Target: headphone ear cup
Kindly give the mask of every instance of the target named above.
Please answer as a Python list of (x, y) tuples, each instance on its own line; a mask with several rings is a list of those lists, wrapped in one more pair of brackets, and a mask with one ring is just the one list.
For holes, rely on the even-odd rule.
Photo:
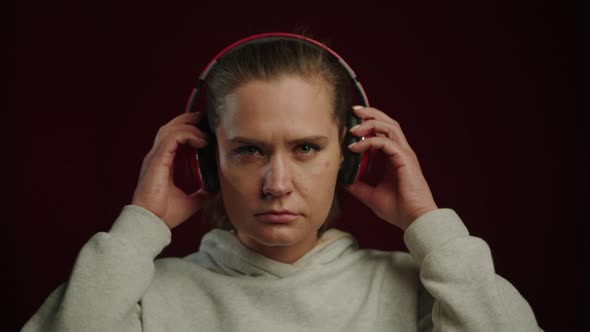
[(197, 150), (198, 164), (198, 168), (200, 179), (204, 189), (209, 192), (212, 193), (219, 191), (219, 181), (216, 162), (216, 145), (217, 147), (216, 137), (210, 129), (207, 116), (205, 114), (201, 119), (197, 125), (199, 129), (208, 135), (209, 141), (205, 147)]
[(356, 125), (362, 123), (362, 119), (350, 112), (347, 121), (346, 132), (342, 148), (343, 157), (342, 166), (340, 169), (338, 176), (338, 182), (342, 184), (353, 184), (357, 176), (359, 171), (362, 158), (362, 154), (353, 152), (347, 147), (351, 144), (360, 141), (361, 137), (354, 136), (350, 132), (351, 128)]

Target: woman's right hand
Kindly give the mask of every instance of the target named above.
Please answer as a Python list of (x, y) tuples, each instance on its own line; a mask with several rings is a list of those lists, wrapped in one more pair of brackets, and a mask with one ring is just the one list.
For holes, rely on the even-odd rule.
[(145, 208), (160, 218), (171, 230), (185, 221), (202, 207), (204, 202), (213, 196), (202, 188), (192, 194), (186, 194), (183, 190), (176, 186), (173, 180), (173, 173), (175, 156), (180, 144), (188, 144), (193, 148), (198, 149), (203, 148), (206, 144), (207, 135), (198, 129), (195, 125), (201, 117), (201, 113), (189, 112), (176, 117), (160, 128), (156, 136), (153, 146), (143, 161), (137, 186), (133, 195), (132, 204)]

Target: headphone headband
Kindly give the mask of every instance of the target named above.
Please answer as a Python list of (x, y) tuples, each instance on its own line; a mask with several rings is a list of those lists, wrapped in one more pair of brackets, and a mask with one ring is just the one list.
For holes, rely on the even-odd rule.
[(356, 81), (357, 79), (356, 75), (352, 69), (342, 57), (341, 57), (334, 51), (325, 45), (315, 40), (308, 37), (292, 33), (278, 32), (272, 32), (268, 33), (263, 33), (250, 36), (237, 41), (228, 46), (216, 55), (205, 68), (199, 77), (199, 79), (204, 79), (216, 61), (232, 49), (238, 46), (254, 40), (282, 38), (284, 39), (289, 38), (299, 40), (304, 40), (321, 48), (333, 55), (344, 67), (352, 78)]
[(267, 33), (255, 34), (239, 40), (226, 47), (215, 56), (208, 64), (200, 74), (196, 85), (192, 92), (185, 109), (185, 112), (189, 112), (195, 99), (197, 98), (202, 84), (204, 84), (208, 74), (220, 58), (231, 50), (237, 47), (248, 43), (248, 42), (266, 39), (288, 39), (303, 40), (321, 48), (333, 56), (343, 67), (347, 72), (351, 78), (355, 87), (360, 95), (364, 106), (369, 107), (369, 101), (362, 85), (358, 79), (355, 73), (345, 60), (334, 51), (320, 42), (305, 36), (292, 33), (280, 32), (271, 32)]

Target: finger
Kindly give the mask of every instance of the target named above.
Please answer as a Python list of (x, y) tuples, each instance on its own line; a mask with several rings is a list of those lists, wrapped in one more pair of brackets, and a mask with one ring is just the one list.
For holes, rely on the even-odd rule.
[(390, 116), (379, 110), (375, 108), (371, 107), (363, 107), (356, 109), (353, 106), (353, 112), (358, 116), (364, 120), (372, 119), (376, 119), (384, 121), (389, 123), (393, 123), (397, 121), (393, 120)]
[(180, 132), (188, 132), (193, 135), (201, 138), (205, 140), (209, 140), (209, 135), (205, 133), (192, 124), (179, 124), (169, 127), (162, 127), (156, 136), (154, 143), (154, 145), (158, 145), (161, 140), (165, 137), (173, 133)]
[(163, 138), (158, 147), (152, 161), (157, 163), (166, 167), (171, 167), (179, 144), (187, 144), (196, 149), (200, 149), (207, 145), (207, 141), (188, 130), (176, 131)]
[(190, 207), (190, 212), (189, 210), (190, 215), (194, 214), (202, 208), (205, 201), (209, 200), (215, 196), (215, 194), (213, 193), (207, 192), (204, 188), (200, 188), (200, 189), (188, 195), (188, 199), (189, 198), (191, 202)]
[(415, 155), (411, 149), (403, 148), (396, 142), (392, 140), (385, 137), (370, 137), (362, 140), (358, 142), (349, 145), (349, 149), (354, 152), (362, 152), (367, 150), (371, 148), (374, 149), (378, 149), (382, 151), (389, 157), (399, 158), (400, 157), (405, 158), (409, 158)]
[(193, 200), (197, 201), (198, 202), (202, 202), (203, 200), (207, 200), (215, 196), (215, 193), (212, 193), (207, 191), (203, 188), (201, 187), (196, 191), (190, 194), (189, 197)]
[(409, 147), (407, 140), (398, 124), (394, 123), (390, 123), (379, 120), (371, 119), (364, 122), (354, 127), (350, 130), (354, 135), (359, 137), (366, 136), (370, 133), (374, 132), (397, 142), (403, 146)]
[(176, 153), (179, 144), (188, 144), (195, 149), (203, 148), (208, 142), (198, 135), (198, 130), (191, 125), (180, 125), (185, 126), (184, 130), (180, 130), (170, 133), (166, 136), (158, 137), (152, 148), (143, 161), (140, 173), (140, 181), (148, 171), (165, 172), (172, 180), (174, 173), (174, 169), (172, 166)]
[[(145, 173), (146, 168), (151, 165), (152, 161), (156, 155), (160, 154), (160, 158), (162, 153), (162, 142), (170, 137), (171, 135), (179, 138), (181, 140), (177, 140), (177, 144), (183, 144), (188, 143), (192, 148), (199, 149), (205, 146), (202, 141), (206, 144), (208, 141), (208, 135), (204, 133), (194, 126), (187, 124), (182, 124), (172, 128), (164, 129), (158, 133), (152, 148), (144, 159), (140, 173), (140, 176)], [(173, 176), (172, 169), (169, 175)], [(178, 147), (173, 146), (173, 150)]]
[(208, 191), (204, 188), (199, 188), (198, 190), (190, 194), (190, 197), (195, 197), (206, 196), (213, 195), (215, 194)]
[(358, 181), (350, 185), (344, 185), (343, 188), (366, 205), (371, 206), (367, 203), (371, 202), (371, 194), (375, 188), (363, 182)]
[(201, 112), (187, 112), (182, 114), (175, 117), (166, 124), (163, 126), (173, 126), (178, 124), (187, 123), (195, 123), (202, 118), (203, 113)]

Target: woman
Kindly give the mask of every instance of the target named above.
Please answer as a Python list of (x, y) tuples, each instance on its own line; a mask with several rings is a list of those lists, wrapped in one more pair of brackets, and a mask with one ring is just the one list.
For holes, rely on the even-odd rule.
[[(470, 236), (457, 214), (451, 209), (437, 207), (416, 157), (397, 122), (376, 108), (350, 106), (350, 89), (345, 72), (333, 64), (321, 49), (293, 40), (253, 43), (226, 55), (210, 76), (209, 87), (208, 121), (213, 136), (196, 128), (201, 116), (195, 113), (181, 114), (162, 127), (144, 161), (131, 205), (126, 205), (108, 233), (96, 233), (82, 249), (69, 280), (55, 290), (22, 330), (29, 331), (82, 330), (129, 331), (388, 331), (392, 330), (539, 331), (532, 309), (511, 284), (495, 274), (489, 248), (483, 240)], [(369, 207), (382, 219), (404, 230), (404, 239), (411, 253), (359, 250), (351, 234), (329, 227), (336, 208), (334, 196), (344, 148), (357, 153), (375, 148), (386, 155), (387, 165), (383, 180), (374, 187), (358, 182), (343, 187)], [(216, 195), (201, 189), (190, 195), (179, 189), (171, 178), (177, 148), (185, 143), (198, 150), (210, 144), (216, 145), (220, 192)], [(221, 227), (205, 234), (198, 252), (183, 258), (154, 259), (170, 241), (170, 231), (212, 201), (219, 198)], [(341, 146), (347, 129), (343, 120), (352, 111), (365, 122), (349, 131), (354, 135), (369, 137), (351, 146)]]

